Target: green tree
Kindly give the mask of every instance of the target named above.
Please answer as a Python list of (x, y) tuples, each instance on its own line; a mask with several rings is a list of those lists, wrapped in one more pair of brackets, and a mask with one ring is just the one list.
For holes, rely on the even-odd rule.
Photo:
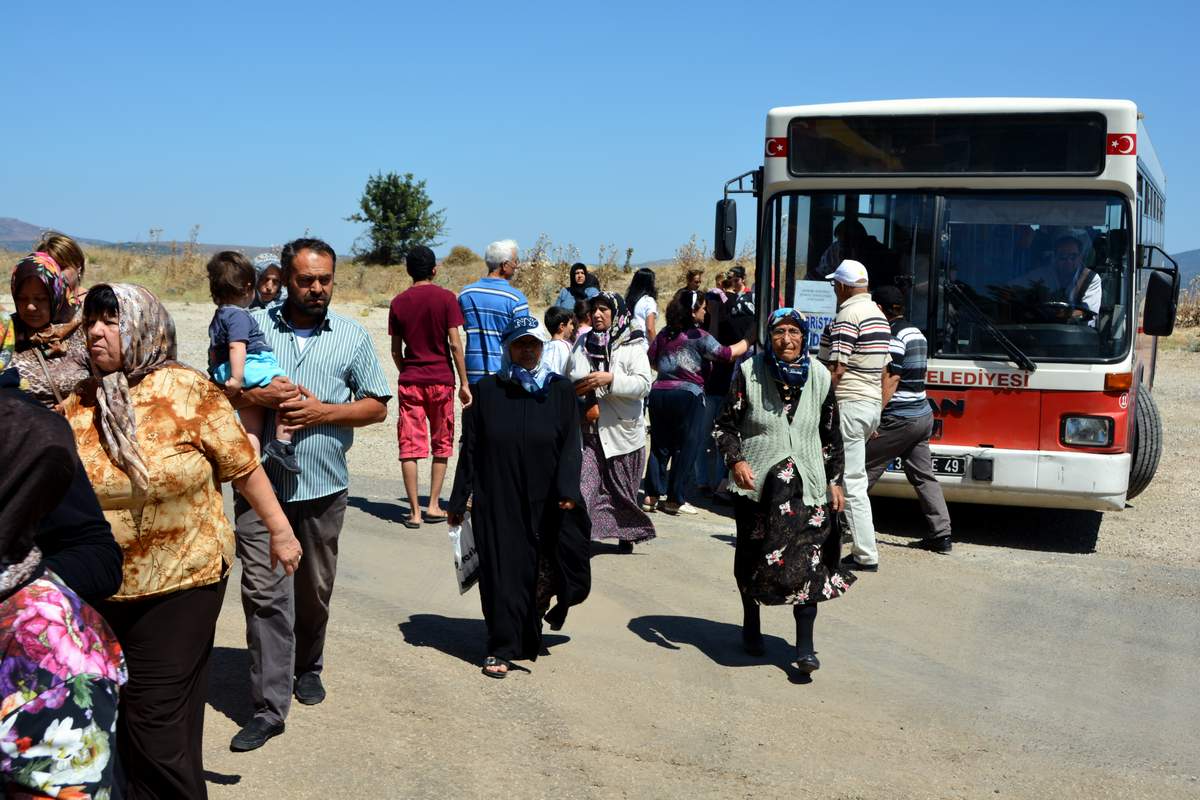
[(355, 245), (355, 253), (360, 259), (388, 265), (401, 263), (413, 247), (420, 245), (435, 247), (442, 243), (437, 240), (445, 233), (445, 209), (432, 210), (432, 202), (426, 192), (426, 181), (416, 180), (410, 172), (402, 176), (390, 171), (385, 175), (381, 172), (369, 178), (360, 201), (360, 211), (346, 218), (348, 221), (369, 224), (366, 235), (370, 247), (362, 248)]

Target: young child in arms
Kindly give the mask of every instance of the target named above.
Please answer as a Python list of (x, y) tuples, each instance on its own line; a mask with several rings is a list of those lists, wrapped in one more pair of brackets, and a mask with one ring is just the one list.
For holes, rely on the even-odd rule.
[[(224, 251), (214, 255), (207, 265), (211, 295), (217, 307), (209, 327), (209, 372), (214, 381), (234, 390), (267, 386), (276, 376), (287, 377), (257, 324), (247, 309), (255, 297), (256, 274), (253, 266), (240, 252)], [(256, 450), (290, 473), (298, 474), (300, 470), (292, 441), (292, 431), (277, 420), (274, 438), (262, 447), (261, 440), (265, 433), (266, 408), (248, 405), (239, 412), (244, 427)]]

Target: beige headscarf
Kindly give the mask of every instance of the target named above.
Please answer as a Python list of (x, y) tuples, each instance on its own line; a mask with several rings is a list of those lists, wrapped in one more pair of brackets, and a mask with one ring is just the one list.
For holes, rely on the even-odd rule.
[[(148, 471), (137, 444), (136, 420), (129, 392), (130, 381), (134, 382), (162, 367), (177, 365), (176, 331), (173, 320), (157, 297), (144, 287), (130, 284), (107, 284), (116, 295), (119, 309), (119, 331), (123, 361), (121, 370), (101, 376), (93, 363), (91, 367), (96, 386), (96, 398), (101, 412), (100, 421), (103, 444), (108, 455), (129, 477), (136, 492), (144, 494), (148, 487)], [(92, 288), (93, 293), (103, 286)]]

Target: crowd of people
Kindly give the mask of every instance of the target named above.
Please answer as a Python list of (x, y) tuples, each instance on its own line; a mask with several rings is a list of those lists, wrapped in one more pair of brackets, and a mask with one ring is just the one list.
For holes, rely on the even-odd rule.
[[(695, 514), (699, 493), (731, 505), (737, 534), (733, 573), (743, 604), (742, 647), (762, 656), (761, 605), (792, 605), (797, 628), (796, 667), (807, 673), (820, 668), (812, 636), (819, 603), (839, 596), (879, 563), (867, 489), (897, 457), (917, 491), (931, 529), (915, 546), (950, 552), (950, 522), (927, 448), (933, 420), (924, 393), (926, 341), (904, 318), (904, 297), (891, 286), (871, 292), (865, 266), (844, 259), (831, 274), (840, 306), (815, 355), (809, 352), (808, 318), (794, 308), (756, 309), (744, 267), (734, 266), (705, 291), (702, 272), (691, 271), (660, 312), (656, 271), (639, 268), (624, 293), (603, 286), (585, 264), (573, 264), (555, 303), (539, 318), (511, 280), (521, 261), (515, 241), (495, 241), (485, 250), (486, 275), (456, 294), (435, 284), (438, 262), (428, 247), (414, 247), (405, 263), (413, 284), (390, 303), (388, 328), (398, 380), (393, 392), (364, 327), (331, 309), (337, 258), (330, 245), (304, 237), (252, 262), (234, 251), (216, 253), (207, 265), (214, 310), (204, 371), (178, 361), (175, 323), (159, 299), (143, 287), (115, 282), (83, 288), (86, 258), (72, 238), (51, 232), (10, 271), (15, 313), (0, 318), (0, 515), (2, 654), (1, 767), (8, 790), (54, 796), (67, 786), (75, 797), (205, 797), (202, 744), (209, 658), (231, 567), (239, 561), (253, 714), (229, 744), (234, 751), (253, 751), (284, 732), (291, 701), (312, 705), (324, 701), (323, 657), (350, 481), (346, 458), (356, 428), (383, 422), (393, 393), (397, 401), (397, 442), (408, 511), (403, 526), (470, 524), (480, 561), (479, 592), (487, 633), (482, 674), (498, 680), (541, 652), (543, 624), (557, 631), (590, 591), (593, 542), (614, 541), (620, 554), (655, 538), (654, 514)], [(47, 624), (75, 649), (45, 654)], [(456, 447), (459, 459), (445, 508), (440, 497)], [(428, 500), (420, 500), (419, 465), (430, 459)], [(221, 485), (234, 490), (234, 520), (224, 514)], [(457, 441), (455, 402), (463, 409)], [(842, 559), (843, 533), (854, 543)]]

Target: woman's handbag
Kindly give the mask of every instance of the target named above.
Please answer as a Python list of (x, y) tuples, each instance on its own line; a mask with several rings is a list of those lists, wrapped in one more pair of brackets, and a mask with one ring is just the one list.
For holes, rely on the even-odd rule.
[(469, 515), (464, 518), (462, 525), (449, 528), (449, 535), (453, 549), (454, 561), (460, 593), (465, 594), (479, 579), (480, 557), (475, 545), (472, 529), (471, 519)]

